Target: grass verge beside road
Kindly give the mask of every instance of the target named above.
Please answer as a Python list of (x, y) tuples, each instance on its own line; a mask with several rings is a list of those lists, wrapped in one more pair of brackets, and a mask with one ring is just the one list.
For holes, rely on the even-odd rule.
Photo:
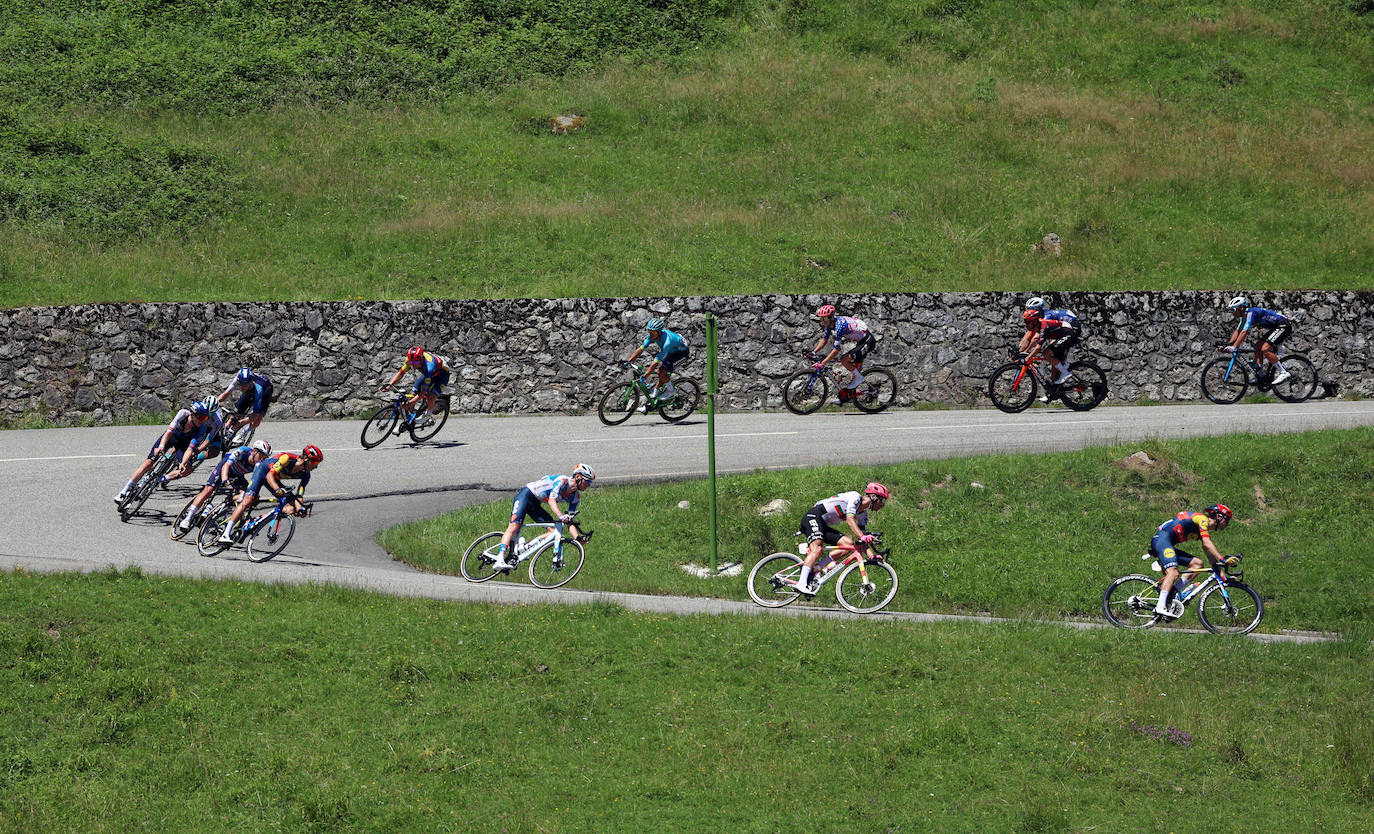
[(0, 574), (0, 829), (19, 831), (129, 831), (156, 819), (159, 830), (444, 831), (1114, 831), (1234, 828), (1238, 817), (1260, 807), (1272, 831), (1366, 832), (1374, 793), (1374, 718), (1366, 694), (1371, 650), (1360, 642), (1299, 646), (1111, 631), (1080, 633), (1053, 627), (810, 621), (771, 617), (670, 617), (634, 614), (615, 607), (496, 607), (389, 598), (354, 591), (168, 579), (112, 571), (91, 576)]
[[(961, 613), (988, 612), (1000, 616), (1100, 618), (1100, 596), (1111, 578), (1149, 568), (1141, 559), (1156, 525), (1182, 509), (1224, 502), (1236, 512), (1236, 521), (1216, 539), (1223, 553), (1245, 553), (1245, 578), (1267, 601), (1263, 631), (1287, 628), (1350, 631), (1374, 624), (1374, 603), (1367, 592), (1374, 578), (1374, 430), (1358, 429), (1285, 435), (1241, 435), (1181, 441), (1157, 441), (1059, 454), (996, 455), (875, 467), (827, 467), (732, 476), (719, 480), (721, 559), (742, 562), (747, 570), (765, 553), (793, 550), (799, 517), (816, 500), (876, 479), (891, 487), (894, 499), (869, 525), (885, 533), (901, 583), (891, 610)], [(595, 488), (583, 497), (583, 518), (597, 534), (588, 548), (587, 564), (570, 587), (625, 592), (746, 598), (744, 577), (697, 578), (681, 570), (685, 563), (708, 564), (709, 519), (704, 481)], [(502, 501), (383, 531), (378, 540), (395, 557), (428, 571), (456, 574), (466, 546), (481, 533), (503, 528), (511, 505)], [(1143, 448), (1158, 462), (1147, 469), (1125, 469), (1114, 462)], [(793, 502), (789, 511), (765, 519), (757, 509), (777, 497)], [(833, 607), (833, 590), (825, 589), (816, 600)], [(1191, 610), (1180, 625), (1198, 627)]]

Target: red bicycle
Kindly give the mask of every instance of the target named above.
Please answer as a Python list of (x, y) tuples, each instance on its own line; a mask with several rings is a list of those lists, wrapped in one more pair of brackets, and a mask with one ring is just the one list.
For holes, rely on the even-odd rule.
[[(863, 558), (856, 545), (827, 545), (824, 554), (815, 569), (818, 573), (817, 589), (832, 579), (836, 579), (836, 597), (841, 606), (852, 612), (863, 614), (879, 611), (891, 602), (897, 590), (898, 580), (895, 570), (887, 560), (888, 551), (879, 549), (881, 534), (875, 533), (874, 551), (878, 558)], [(793, 553), (778, 552), (765, 557), (756, 564), (749, 575), (747, 590), (754, 602), (765, 607), (781, 607), (789, 604), (804, 594), (813, 597), (815, 592), (804, 591), (798, 584), (803, 558)], [(807, 545), (803, 542), (797, 549), (803, 555), (806, 551)]]
[(1092, 361), (1076, 361), (1069, 364), (1070, 377), (1062, 384), (1054, 384), (1052, 380), (1054, 357), (1042, 353), (1040, 345), (1029, 353), (994, 369), (988, 380), (988, 395), (998, 409), (1008, 413), (1016, 413), (1026, 410), (1035, 400), (1039, 386), (1044, 385), (1048, 402), (1058, 397), (1070, 410), (1087, 411), (1101, 403), (1107, 395), (1108, 389), (1104, 372)]

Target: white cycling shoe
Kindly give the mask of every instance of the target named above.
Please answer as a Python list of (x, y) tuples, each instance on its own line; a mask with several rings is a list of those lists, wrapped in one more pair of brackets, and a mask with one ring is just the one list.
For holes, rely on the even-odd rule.
[(1288, 379), (1293, 375), (1289, 372), (1285, 370), (1281, 372), (1271, 380), (1271, 386), (1280, 384)]

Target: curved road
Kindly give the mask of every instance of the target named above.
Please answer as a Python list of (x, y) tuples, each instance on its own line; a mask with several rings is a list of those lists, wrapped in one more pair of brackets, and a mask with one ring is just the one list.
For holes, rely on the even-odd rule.
[[(204, 476), (191, 475), (186, 487), (152, 496), (141, 515), (121, 524), (111, 500), (159, 431), (149, 426), (0, 432), (0, 567), (37, 571), (90, 570), (137, 565), (147, 572), (180, 576), (328, 583), (407, 596), (507, 602), (608, 601), (636, 609), (669, 612), (758, 612), (751, 604), (711, 599), (652, 597), (567, 590), (553, 592), (495, 582), (474, 585), (457, 578), (424, 574), (393, 561), (373, 540), (378, 529), (482, 501), (509, 497), (523, 483), (584, 460), (598, 471), (598, 484), (703, 476), (706, 471), (706, 422), (702, 415), (673, 426), (652, 416), (636, 416), (623, 426), (608, 429), (594, 417), (453, 417), (431, 444), (414, 445), (395, 438), (368, 452), (358, 443), (359, 421), (269, 422), (259, 434), (280, 449), (298, 449), (309, 441), (326, 450), (308, 494), (318, 505), (284, 555), (266, 564), (251, 564), (240, 549), (207, 560), (193, 546), (168, 540), (169, 521)], [(1013, 416), (990, 410), (896, 411), (875, 415), (841, 412), (798, 417), (783, 413), (730, 413), (717, 417), (717, 467), (723, 473), (835, 463), (887, 463), (992, 452), (1064, 450), (1162, 437), (1178, 438), (1241, 432), (1287, 432), (1374, 425), (1374, 402), (1329, 401), (1292, 405), (1113, 407), (1082, 413), (1044, 408)], [(859, 443), (835, 440), (850, 435)]]

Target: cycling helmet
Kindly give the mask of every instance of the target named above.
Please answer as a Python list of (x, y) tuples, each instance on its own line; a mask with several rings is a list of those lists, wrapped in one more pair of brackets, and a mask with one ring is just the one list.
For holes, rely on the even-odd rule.
[(260, 453), (265, 457), (271, 455), (271, 446), (266, 440), (257, 440), (252, 444), (251, 449)]
[(665, 321), (661, 318), (653, 318), (647, 322), (646, 327), (647, 331), (662, 331), (665, 327)]
[(869, 482), (864, 489), (864, 494), (870, 496), (879, 498), (885, 501), (889, 498), (889, 490), (883, 484), (876, 482)]
[(1042, 297), (1036, 296), (1028, 300), (1025, 305), (1025, 309), (1030, 310), (1039, 310), (1043, 311), (1046, 307), (1046, 303)]
[(590, 482), (595, 480), (595, 474), (591, 467), (585, 464), (577, 464), (572, 473), (574, 477), (580, 477), (585, 479)]
[(1227, 306), (1228, 310), (1235, 311), (1241, 311), (1250, 306), (1249, 300), (1243, 296), (1236, 296), (1230, 300)]
[(1225, 504), (1216, 504), (1206, 508), (1205, 513), (1214, 519), (1224, 519), (1228, 521), (1232, 519), (1233, 515), (1232, 511)]
[(206, 409), (207, 413), (211, 413), (217, 409), (219, 405), (217, 397), (208, 396), (199, 401)]
[(423, 347), (418, 345), (411, 347), (407, 353), (407, 360), (412, 363), (422, 361), (425, 352)]
[(816, 314), (817, 317), (822, 318), (830, 317), (835, 315), (836, 309), (834, 305), (826, 304), (817, 309)]
[(252, 381), (252, 372), (250, 368), (246, 367), (241, 367), (237, 373), (235, 378), (236, 384), (245, 385)]
[(1028, 309), (1023, 312), (1022, 316), (1024, 321), (1029, 322), (1039, 320), (1042, 316), (1042, 311), (1038, 309)]
[(323, 454), (319, 447), (312, 445), (306, 445), (302, 451), (302, 456), (309, 462), (317, 464), (323, 460)]
[(194, 416), (205, 416), (209, 414), (210, 410), (202, 400), (196, 400), (189, 407), (190, 413)]

